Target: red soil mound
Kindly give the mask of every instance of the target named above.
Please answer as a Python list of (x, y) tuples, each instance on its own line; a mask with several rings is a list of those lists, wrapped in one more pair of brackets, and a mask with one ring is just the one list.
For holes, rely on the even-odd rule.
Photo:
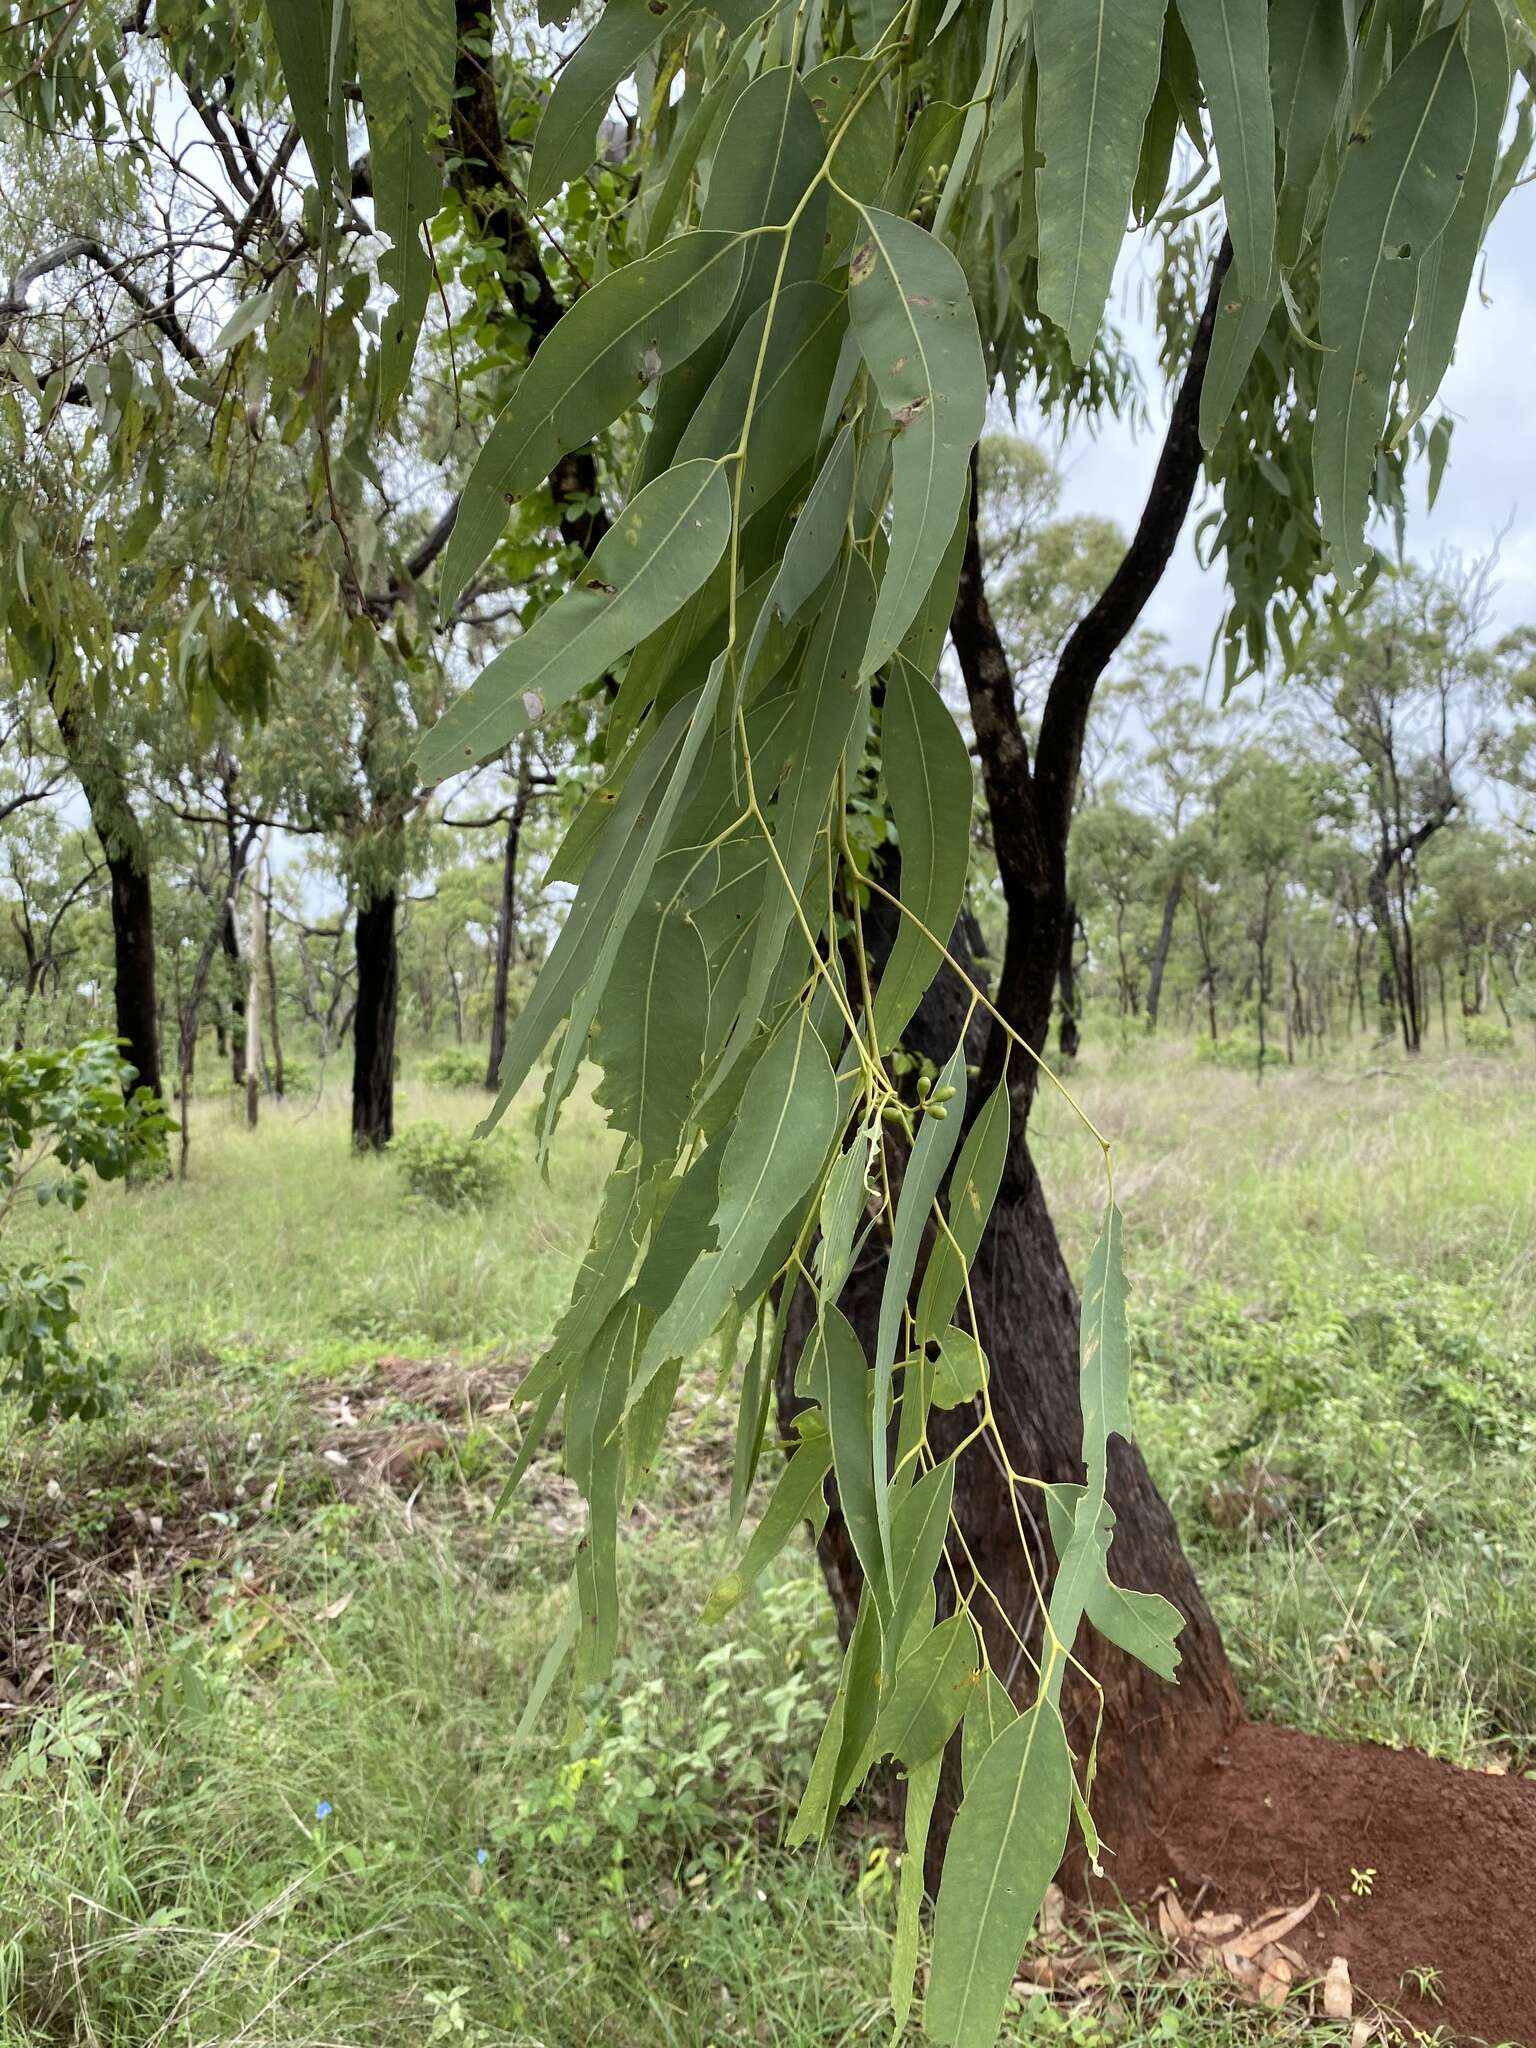
[[(1321, 1973), (1334, 1953), (1348, 1958), (1359, 2014), (1371, 2000), (1428, 2033), (1441, 2026), (1454, 2038), (1536, 2047), (1536, 1782), (1470, 1773), (1410, 1752), (1332, 1742), (1286, 1730), (1248, 1724), (1178, 1790), (1150, 1830), (1113, 1859), (1098, 1890), (1145, 1903), (1162, 1883), (1174, 1881), (1187, 1905), (1204, 1886), (1203, 1908), (1254, 1913), (1323, 1893), (1317, 1908), (1288, 1939)], [(1438, 2001), (1415, 1990), (1417, 1973), (1434, 1970)]]

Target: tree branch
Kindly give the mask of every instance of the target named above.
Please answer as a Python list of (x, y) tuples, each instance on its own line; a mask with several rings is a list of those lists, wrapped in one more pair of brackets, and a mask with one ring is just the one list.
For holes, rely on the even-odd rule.
[(1043, 831), (1064, 859), (1088, 714), (1096, 684), (1140, 617), (1165, 572), (1192, 500), (1202, 465), (1199, 425), (1200, 401), (1223, 283), (1232, 257), (1230, 237), (1224, 236), (1214, 262), (1208, 291), (1143, 510), (1134, 535), (1110, 583), (1074, 629), (1063, 648), (1047, 696), (1037, 741), (1034, 782)]

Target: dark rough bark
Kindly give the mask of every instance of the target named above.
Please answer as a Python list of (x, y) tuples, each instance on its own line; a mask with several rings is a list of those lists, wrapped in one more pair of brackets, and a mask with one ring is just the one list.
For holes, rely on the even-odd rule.
[[(1007, 937), (996, 1002), (1015, 1032), (1043, 1054), (1070, 919), (1065, 859), (1086, 722), (1095, 686), (1165, 570), (1199, 476), (1198, 404), (1217, 301), (1231, 252), (1224, 244), (1140, 524), (1115, 577), (1066, 644), (1044, 708), (1034, 764), (1019, 721), (1014, 680), (988, 604), (974, 506), (950, 631), (967, 690), (1007, 913)], [(982, 1070), (971, 1108), (1006, 1074), (1013, 1116), (1010, 1147), (996, 1204), (973, 1270), (971, 1286), (991, 1363), (993, 1407), (1016, 1469), (1049, 1482), (1081, 1482), (1078, 1303), (1029, 1148), (1027, 1126), (1038, 1078), (1035, 1066), (995, 1025), (971, 1050)], [(1104, 1694), (1095, 1805), (1107, 1841), (1133, 1834), (1171, 1779), (1209, 1754), (1242, 1714), (1216, 1624), (1181, 1548), (1173, 1521), (1134, 1445), (1115, 1440), (1108, 1489), (1118, 1518), (1110, 1565), (1119, 1583), (1164, 1594), (1184, 1613), (1182, 1684), (1176, 1690), (1098, 1639), (1083, 1647)], [(1018, 1507), (1039, 1538), (1033, 1561), (1021, 1554), (1007, 1480), (978, 1444), (957, 1468), (955, 1511), (976, 1566), (1025, 1637), (1040, 1624), (1030, 1562), (1047, 1582), (1053, 1568), (1041, 1519), (1027, 1497)], [(969, 1000), (955, 974), (945, 971), (926, 996), (905, 1043), (933, 1059), (947, 1058), (962, 1030)], [(851, 1277), (841, 1304), (871, 1354), (885, 1270), (882, 1246)], [(821, 1543), (821, 1560), (845, 1628), (858, 1601), (857, 1566), (835, 1515)], [(794, 1408), (793, 1367), (806, 1334), (806, 1302), (794, 1303), (779, 1388), (781, 1411)], [(1096, 1700), (1078, 1683), (1064, 1697), (1070, 1733), (1081, 1754), (1092, 1736)], [(940, 1453), (969, 1432), (975, 1418), (959, 1411), (935, 1416), (931, 1436)], [(877, 958), (890, 946), (892, 912), (884, 906), (866, 920), (866, 938)], [(959, 1787), (950, 1772), (941, 1793), (933, 1841), (939, 1856)], [(999, 1622), (992, 1650), (999, 1671), (1012, 1670), (1007, 1630)], [(951, 949), (965, 963), (967, 934), (961, 927)]]
[(1172, 945), (1178, 911), (1182, 901), (1184, 882), (1182, 875), (1175, 875), (1166, 893), (1158, 937), (1150, 964), (1146, 1004), (1147, 1030), (1155, 1030), (1158, 1020), (1163, 982)]
[(136, 1085), (149, 1088), (157, 1097), (162, 1091), (159, 1020), (156, 990), (152, 887), (147, 867), (142, 869), (131, 853), (106, 851), (109, 872), (114, 951), (115, 1031), (124, 1046), (125, 1056), (136, 1072)]
[(157, 1000), (152, 887), (148, 852), (119, 761), (109, 743), (88, 725), (75, 703), (55, 697), (55, 714), (67, 758), (84, 794), (109, 872), (114, 951), (115, 1032), (136, 1077), (131, 1085), (147, 1087), (158, 1097), (162, 1092), (159, 1009)]
[(1059, 969), (1059, 998), (1058, 1049), (1063, 1061), (1075, 1060), (1080, 1050), (1080, 999), (1077, 987), (1076, 945), (1079, 927), (1075, 906), (1069, 902), (1063, 931)]
[(398, 996), (397, 899), (394, 893), (379, 894), (358, 908), (355, 923), (357, 992), (353, 1022), (352, 1142), (358, 1150), (381, 1150), (393, 1136), (395, 1038)]

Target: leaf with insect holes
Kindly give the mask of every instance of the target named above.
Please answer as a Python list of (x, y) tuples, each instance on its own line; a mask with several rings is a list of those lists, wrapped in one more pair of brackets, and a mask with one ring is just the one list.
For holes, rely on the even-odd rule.
[(423, 239), (424, 228), (440, 209), (443, 176), (431, 143), (436, 130), (447, 124), (452, 102), (456, 37), (454, 0), (350, 0), (358, 70), (368, 124), (376, 225), (392, 244), (379, 263), (380, 280), (396, 294), (382, 318), (378, 353), (380, 418), (390, 419), (407, 382), (433, 277), (433, 262)]
[(1053, 1705), (1043, 1700), (997, 1734), (969, 1777), (949, 1838), (934, 1919), (932, 1969), (924, 2011), (925, 2032), (947, 2048), (993, 2048), (1020, 1953), (1064, 1852), (1072, 1797), (1072, 1767), (1061, 1719)]
[(585, 445), (615, 421), (669, 365), (683, 360), (701, 346), (724, 318), (741, 278), (746, 243), (736, 234), (702, 230), (676, 238), (652, 254), (610, 273), (577, 299), (536, 353), (486, 439), (463, 490), (444, 558), (439, 614), (445, 617), (493, 549), (507, 521), (508, 506), (540, 485), (566, 454)]
[(1034, 44), (1039, 71), (1037, 145), (1044, 159), (1038, 175), (1039, 251), (1039, 300), (1042, 311), (1065, 332), (1074, 362), (1086, 363), (1092, 350), (1124, 236), (1139, 161), (1143, 131), (1158, 81), (1167, 0), (1123, 0), (1111, 10), (1100, 0), (1038, 0), (1033, 13)]
[(1418, 43), (1390, 75), (1353, 132), (1325, 225), (1321, 249), (1320, 334), (1326, 353), (1320, 368), (1313, 450), (1323, 529), (1341, 586), (1352, 587), (1366, 559), (1365, 530), (1367, 503), (1388, 408), (1391, 383), (1413, 311), (1419, 271), (1426, 253), (1451, 219), (1474, 138), (1477, 97), (1456, 26)]
[(635, 496), (602, 540), (574, 586), (496, 657), (423, 739), (416, 753), (422, 777), (433, 780), (496, 757), (517, 737), (605, 673), (611, 665), (675, 613), (706, 580), (725, 550), (731, 527), (731, 492), (723, 469), (712, 461), (696, 460), (670, 470)]
[(969, 479), (970, 456), (984, 421), (987, 383), (976, 318), (963, 271), (951, 251), (913, 222), (875, 208), (862, 209), (863, 233), (849, 267), (849, 302), (853, 329), (894, 434), (889, 551), (863, 666), (866, 675), (883, 665), (897, 648), (921, 607), (950, 544)]
[(882, 717), (882, 764), (900, 856), (900, 894), (904, 915), (876, 992), (874, 1011), (877, 1042), (883, 1047), (895, 1045), (942, 961), (942, 955), (920, 927), (946, 947), (962, 900), (970, 853), (972, 773), (967, 744), (934, 685), (899, 655), (891, 664)]

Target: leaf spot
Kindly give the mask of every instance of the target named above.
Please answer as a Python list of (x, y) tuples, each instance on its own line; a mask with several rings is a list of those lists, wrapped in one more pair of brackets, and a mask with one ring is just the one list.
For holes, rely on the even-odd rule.
[(663, 366), (661, 355), (653, 343), (646, 349), (642, 363), (643, 376), (646, 383), (654, 382), (661, 374)]
[(927, 408), (929, 400), (925, 394), (896, 410), (894, 417), (898, 427), (905, 427), (913, 423)]
[(874, 270), (875, 264), (875, 249), (872, 241), (867, 241), (856, 250), (850, 264), (849, 275), (850, 285), (858, 285), (867, 280)]
[(526, 714), (531, 721), (537, 721), (543, 717), (546, 709), (544, 701), (539, 692), (530, 689), (522, 692), (522, 701)]
[(608, 595), (618, 594), (615, 586), (598, 578), (594, 577), (587, 580), (586, 589)]

